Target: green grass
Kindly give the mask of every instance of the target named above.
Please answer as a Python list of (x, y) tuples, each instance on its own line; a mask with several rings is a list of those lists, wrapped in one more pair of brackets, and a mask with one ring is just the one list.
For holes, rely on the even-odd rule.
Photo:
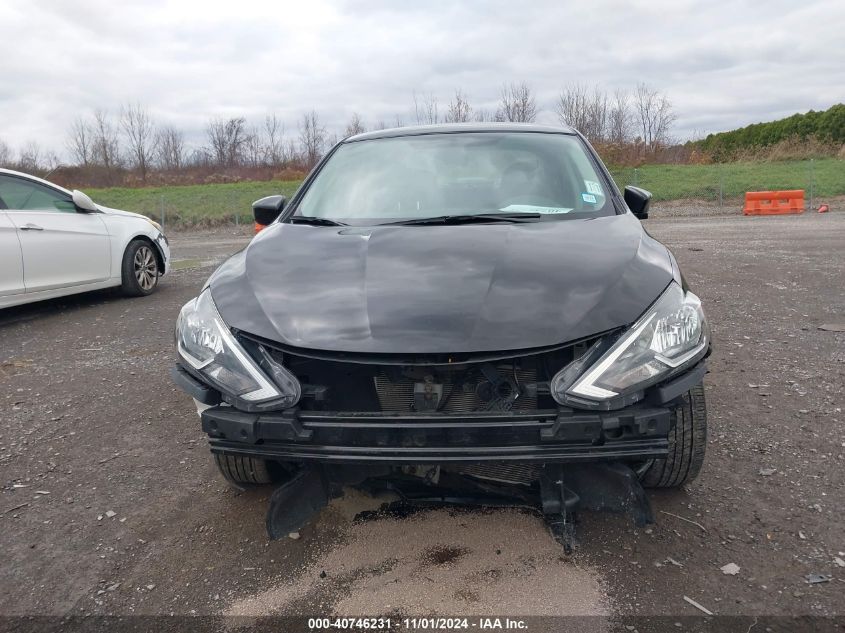
[(161, 222), (163, 207), (166, 226), (200, 226), (239, 222), (248, 223), (253, 222), (251, 206), (254, 201), (267, 195), (282, 194), (290, 198), (301, 181), (257, 181), (251, 182), (134, 188), (86, 189), (87, 193), (97, 202), (109, 207), (141, 213)]
[[(739, 198), (748, 190), (805, 189), (808, 198), (812, 178), (815, 199), (845, 194), (845, 161), (831, 158), (812, 161), (752, 162), (705, 165), (647, 165), (637, 168), (611, 168), (614, 178), (620, 187), (633, 183), (652, 192), (656, 201), (684, 199), (719, 200), (721, 185), (723, 199)], [(292, 195), (300, 181), (264, 181), (254, 182), (137, 188), (119, 188), (97, 189), (87, 191), (95, 201), (110, 207), (142, 213), (160, 221), (163, 207), (166, 226), (199, 226), (232, 223), (252, 223), (251, 204), (259, 198), (274, 194)]]
[(812, 181), (814, 197), (826, 197), (845, 194), (845, 161), (833, 158), (812, 161), (750, 162), (704, 165), (645, 165), (636, 169), (630, 168), (611, 168), (612, 173), (619, 187), (634, 184), (651, 191), (657, 201), (684, 199), (699, 199), (718, 200), (721, 185), (724, 199), (739, 198), (747, 191), (795, 189), (804, 189), (808, 199)]

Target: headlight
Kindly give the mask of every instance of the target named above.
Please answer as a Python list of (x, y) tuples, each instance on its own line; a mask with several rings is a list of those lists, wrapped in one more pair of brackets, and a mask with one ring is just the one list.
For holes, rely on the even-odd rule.
[(183, 307), (178, 317), (176, 331), (176, 342), (179, 355), (190, 367), (223, 392), (244, 402), (247, 408), (286, 408), (292, 406), (299, 400), (301, 389), (298, 380), (266, 352), (262, 346), (256, 346), (257, 363), (234, 337), (218, 313), (212, 299), (210, 290), (206, 289), (197, 297)]
[(601, 341), (580, 358), (553, 377), (550, 387), (553, 397), (558, 403), (573, 406), (600, 408), (616, 408), (627, 405), (640, 399), (645, 388), (663, 380), (696, 362), (706, 354), (709, 341), (709, 331), (699, 298), (691, 292), (684, 292), (674, 281), (643, 316), (608, 349)]
[(152, 225), (160, 232), (163, 233), (163, 230), (161, 225), (155, 221), (149, 218), (145, 217), (146, 220)]

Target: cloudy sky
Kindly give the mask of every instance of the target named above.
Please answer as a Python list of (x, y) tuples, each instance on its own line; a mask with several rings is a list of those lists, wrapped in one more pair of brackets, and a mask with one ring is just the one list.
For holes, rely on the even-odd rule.
[(277, 112), (293, 135), (300, 115), (313, 107), (330, 129), (340, 131), (353, 111), (361, 114), (366, 124), (400, 118), (413, 122), (412, 93), (436, 95), (442, 108), (458, 87), (476, 108), (494, 110), (501, 83), (525, 80), (536, 91), (542, 122), (555, 123), (554, 102), (562, 86), (574, 82), (599, 84), (610, 90), (646, 81), (669, 95), (678, 116), (673, 133), (680, 139), (845, 102), (845, 3), (841, 0), (685, 0), (583, 1), (337, 0), (268, 1), (252, 0), (146, 0), (1, 0), (0, 5), (0, 138), (16, 149), (31, 140), (64, 155), (69, 123), (99, 107), (116, 113), (122, 103), (138, 101), (148, 106), (156, 120), (182, 127), (196, 144), (202, 142), (202, 128), (211, 117), (242, 115), (259, 124), (266, 113)]

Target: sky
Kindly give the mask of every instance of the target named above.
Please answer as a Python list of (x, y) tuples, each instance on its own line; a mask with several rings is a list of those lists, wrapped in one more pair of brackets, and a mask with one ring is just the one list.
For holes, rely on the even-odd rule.
[(645, 82), (667, 94), (678, 117), (671, 134), (680, 140), (845, 102), (845, 3), (841, 0), (775, 0), (752, 2), (739, 0), (527, 1), (393, 0), (307, 0), (296, 2), (252, 0), (147, 0), (1, 0), (0, 5), (0, 138), (15, 149), (30, 141), (66, 157), (68, 130), (74, 119), (100, 109), (116, 114), (124, 103), (144, 104), (157, 122), (183, 128), (191, 145), (203, 144), (203, 129), (211, 118), (241, 116), (258, 125), (268, 113), (276, 113), (294, 137), (301, 114), (314, 108), (330, 132), (340, 133), (354, 111), (371, 127), (378, 121), (414, 123), (413, 95), (435, 95), (442, 111), (458, 88), (476, 109), (495, 110), (502, 83), (525, 81), (536, 93), (541, 123), (556, 124), (554, 103), (562, 88), (572, 83), (597, 84), (610, 91)]

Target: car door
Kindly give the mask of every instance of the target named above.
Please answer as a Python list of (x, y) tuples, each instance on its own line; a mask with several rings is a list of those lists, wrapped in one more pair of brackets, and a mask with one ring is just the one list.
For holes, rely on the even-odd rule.
[(16, 227), (3, 209), (5, 208), (4, 201), (0, 197), (0, 298), (25, 292), (21, 249)]
[(86, 284), (108, 279), (111, 274), (110, 240), (105, 224), (97, 213), (79, 213), (67, 193), (28, 179), (0, 173), (0, 196), (7, 207), (6, 214), (16, 227), (22, 256), (24, 283), (27, 293), (45, 291), (67, 286)]

